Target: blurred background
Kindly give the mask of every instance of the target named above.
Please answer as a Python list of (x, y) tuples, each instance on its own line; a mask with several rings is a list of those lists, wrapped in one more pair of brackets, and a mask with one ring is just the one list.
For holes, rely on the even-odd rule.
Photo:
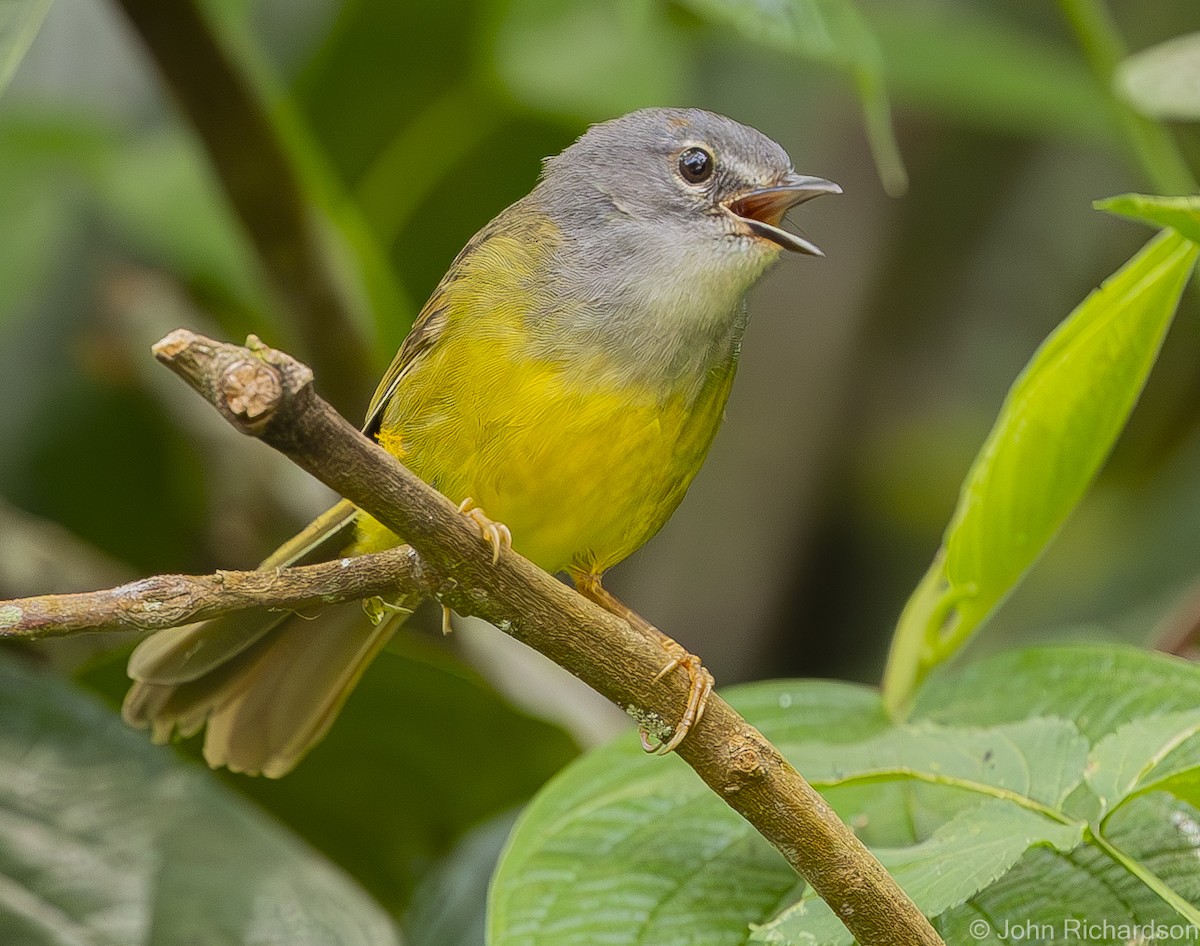
[[(792, 223), (825, 250), (825, 260), (785, 259), (750, 297), (752, 318), (724, 428), (683, 506), (655, 540), (612, 573), (609, 588), (704, 658), (720, 684), (787, 675), (877, 681), (895, 617), (935, 551), (962, 479), (1011, 382), (1049, 330), (1149, 237), (1149, 231), (1091, 210), (1092, 200), (1127, 191), (1185, 193), (1200, 159), (1197, 125), (1170, 126), (1172, 161), (1139, 158), (1128, 141), (1128, 117), (1102, 80), (1104, 45), (1078, 31), (1092, 4), (947, 0), (800, 3), (628, 0), (205, 0), (198, 2), (54, 0), (0, 108), (0, 598), (94, 587), (148, 573), (250, 567), (331, 500), (324, 490), (259, 443), (238, 436), (149, 356), (149, 344), (179, 325), (237, 341), (251, 332), (310, 361), (321, 391), (355, 421), (420, 305), (472, 232), (534, 184), (540, 159), (565, 147), (589, 124), (647, 104), (704, 106), (756, 126), (786, 146), (798, 170), (839, 181), (846, 194), (805, 205)], [(1200, 301), (1192, 286), (1135, 417), (1097, 485), (1046, 556), (973, 646), (991, 649), (1070, 635), (1151, 642), (1192, 620), (1200, 593)], [(354, 873), (397, 913), (409, 896), (380, 894), (393, 870), (410, 886), (468, 827), (519, 801), (575, 749), (625, 724), (496, 632), (467, 623), (446, 643), (417, 627), (397, 647), (458, 680), (482, 677), (572, 734), (537, 730), (554, 748), (491, 807), (450, 816), (414, 859)], [(1111, 3), (1117, 32), (1134, 51), (1200, 27), (1196, 0)], [(108, 637), (22, 649), (26, 656), (118, 696), (121, 660)], [(284, 784), (242, 789), (280, 812)], [(300, 830), (326, 851), (334, 842), (297, 816)]]

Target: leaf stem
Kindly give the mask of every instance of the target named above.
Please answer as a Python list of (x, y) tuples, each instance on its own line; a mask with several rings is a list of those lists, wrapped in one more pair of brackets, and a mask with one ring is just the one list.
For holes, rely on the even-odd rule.
[(886, 782), (908, 780), (957, 789), (1006, 801), (1064, 825), (1078, 825), (1082, 827), (1083, 823), (1051, 807), (1019, 793), (967, 779), (899, 767), (898, 768), (869, 772), (828, 780), (814, 779), (811, 784), (822, 789)]
[(1100, 833), (1089, 828), (1086, 833), (1088, 839), (1153, 892), (1164, 902), (1195, 927), (1200, 929), (1200, 910), (1184, 898), (1144, 865), (1118, 848)]

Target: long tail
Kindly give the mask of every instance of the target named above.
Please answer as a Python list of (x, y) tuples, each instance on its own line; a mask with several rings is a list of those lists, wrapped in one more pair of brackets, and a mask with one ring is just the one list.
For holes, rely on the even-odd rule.
[[(132, 653), (127, 670), (134, 682), (123, 703), (123, 717), (133, 726), (150, 729), (152, 740), (163, 744), (175, 735), (192, 736), (206, 726), (203, 755), (210, 766), (278, 778), (288, 772), (322, 739), (367, 666), (400, 625), (400, 619), (371, 626), (356, 604), (328, 609), (312, 619), (293, 613), (249, 612), (154, 633)], [(327, 560), (345, 552), (354, 542), (358, 509), (342, 500), (263, 562), (262, 569)], [(412, 608), (416, 602), (397, 602)]]

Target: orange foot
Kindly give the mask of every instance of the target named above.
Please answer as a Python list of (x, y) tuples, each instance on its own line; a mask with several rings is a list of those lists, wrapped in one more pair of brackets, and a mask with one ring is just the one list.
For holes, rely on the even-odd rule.
[(492, 558), (493, 564), (498, 563), (502, 549), (512, 549), (512, 538), (510, 530), (504, 524), (495, 522), (487, 517), (483, 510), (477, 506), (471, 497), (466, 497), (459, 506), (459, 511), (476, 524), (479, 529), (482, 538), (491, 545), (493, 552)]
[[(481, 538), (492, 546), (492, 563), (496, 565), (503, 549), (512, 549), (512, 537), (509, 528), (488, 518), (482, 509), (477, 506), (471, 497), (466, 497), (457, 509), (479, 528)], [(442, 605), (442, 635), (449, 635), (452, 631), (451, 617), (452, 609)]]
[(642, 747), (648, 753), (664, 755), (674, 751), (684, 740), (692, 728), (702, 717), (715, 683), (713, 676), (702, 664), (699, 658), (668, 637), (661, 642), (671, 658), (653, 679), (658, 681), (677, 668), (682, 667), (689, 674), (690, 686), (688, 700), (683, 714), (669, 740), (655, 744), (644, 729), (638, 730)]
[(682, 667), (689, 674), (690, 686), (688, 700), (682, 716), (668, 741), (655, 743), (644, 728), (638, 729), (643, 750), (655, 754), (667, 754), (676, 749), (686, 737), (691, 728), (701, 719), (714, 686), (714, 679), (698, 658), (687, 651), (673, 639), (664, 634), (602, 587), (599, 576), (583, 572), (574, 572), (572, 577), (579, 592), (613, 614), (623, 619), (636, 629), (658, 639), (670, 656), (668, 663), (654, 676), (655, 683), (677, 668)]

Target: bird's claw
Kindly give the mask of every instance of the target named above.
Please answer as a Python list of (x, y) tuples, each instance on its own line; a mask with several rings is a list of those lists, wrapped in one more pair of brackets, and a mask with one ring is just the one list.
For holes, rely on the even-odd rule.
[(668, 661), (652, 679), (656, 683), (677, 668), (683, 667), (689, 675), (690, 685), (688, 700), (683, 714), (669, 739), (655, 741), (644, 727), (638, 730), (642, 748), (648, 753), (665, 755), (675, 750), (682, 742), (692, 727), (701, 719), (714, 686), (714, 679), (698, 658), (687, 651), (675, 641), (664, 635), (651, 624), (602, 587), (600, 575), (582, 570), (572, 572), (572, 577), (579, 592), (611, 613), (628, 622), (635, 630), (658, 639), (669, 655)]
[[(490, 519), (471, 497), (467, 497), (459, 504), (458, 511), (475, 524), (479, 530), (481, 538), (490, 545), (492, 552), (492, 565), (497, 564), (502, 551), (512, 547), (512, 539), (511, 532), (507, 526)], [(449, 635), (452, 631), (451, 617), (452, 609), (442, 604), (442, 635)]]
[(477, 506), (472, 498), (468, 497), (459, 506), (459, 512), (463, 514), (479, 528), (482, 539), (490, 544), (492, 548), (492, 565), (498, 563), (502, 550), (512, 548), (512, 536), (508, 527), (502, 523), (496, 522), (487, 517), (483, 510)]
[(665, 755), (675, 750), (687, 736), (690, 730), (702, 717), (714, 686), (714, 678), (697, 657), (687, 651), (675, 641), (668, 639), (663, 641), (663, 646), (670, 654), (669, 660), (653, 679), (658, 682), (675, 669), (682, 667), (687, 671), (690, 681), (689, 695), (685, 709), (670, 738), (664, 742), (654, 742), (644, 728), (638, 731), (643, 750), (652, 754)]

